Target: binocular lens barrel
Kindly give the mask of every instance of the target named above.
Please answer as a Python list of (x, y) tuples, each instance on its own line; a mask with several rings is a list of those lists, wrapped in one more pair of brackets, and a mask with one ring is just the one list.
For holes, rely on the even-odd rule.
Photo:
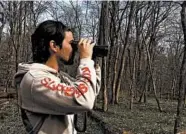
[[(108, 52), (108, 46), (99, 46), (95, 45), (93, 49), (93, 56), (98, 57), (103, 57), (107, 56)], [(73, 49), (76, 50), (77, 50), (78, 45), (79, 41), (72, 41), (71, 44)]]

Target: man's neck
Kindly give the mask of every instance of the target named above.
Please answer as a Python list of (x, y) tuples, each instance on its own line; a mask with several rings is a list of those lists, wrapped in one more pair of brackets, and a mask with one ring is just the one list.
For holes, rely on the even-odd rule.
[(59, 68), (56, 56), (54, 55), (50, 56), (49, 58), (45, 64), (46, 65), (56, 70), (57, 71), (59, 71)]

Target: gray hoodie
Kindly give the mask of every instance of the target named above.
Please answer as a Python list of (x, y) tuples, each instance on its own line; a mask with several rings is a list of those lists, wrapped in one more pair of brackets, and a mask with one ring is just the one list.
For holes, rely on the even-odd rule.
[(26, 114), (29, 120), (33, 127), (36, 126), (42, 117), (36, 113), (46, 114), (48, 115), (45, 119), (43, 124), (40, 129), (38, 133), (41, 134), (76, 134), (76, 130), (74, 128), (73, 117), (75, 113), (86, 111), (92, 109), (94, 104), (95, 99), (99, 92), (101, 83), (101, 73), (100, 68), (95, 70), (94, 65), (94, 61), (87, 59), (81, 59), (80, 64), (77, 70), (77, 74), (76, 79), (71, 78), (70, 76), (64, 73), (59, 73), (55, 70), (43, 64), (35, 63), (30, 64), (26, 64), (20, 63), (18, 67), (18, 72), (16, 73), (14, 81), (18, 90), (18, 100), (20, 107), (26, 110)]

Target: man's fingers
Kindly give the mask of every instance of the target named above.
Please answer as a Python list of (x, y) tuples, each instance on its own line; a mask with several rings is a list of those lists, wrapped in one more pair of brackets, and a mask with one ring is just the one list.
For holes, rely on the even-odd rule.
[(93, 54), (92, 48), (94, 47), (95, 43), (91, 43), (91, 40), (87, 39), (83, 38), (85, 39), (81, 39), (79, 43), (79, 46), (80, 58), (90, 58), (91, 60), (92, 56), (92, 52)]
[(96, 43), (92, 43), (91, 46), (94, 47)]
[(84, 39), (83, 42), (84, 45), (87, 45), (88, 39)]
[(88, 39), (87, 44), (91, 44), (91, 40), (89, 40)]
[(81, 38), (78, 45), (81, 45), (83, 43), (84, 39), (85, 38)]

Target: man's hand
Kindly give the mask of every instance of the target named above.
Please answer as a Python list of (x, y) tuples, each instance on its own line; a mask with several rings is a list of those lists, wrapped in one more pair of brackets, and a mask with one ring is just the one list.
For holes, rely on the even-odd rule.
[(82, 38), (78, 44), (78, 47), (80, 55), (80, 59), (87, 58), (92, 59), (93, 49), (93, 48), (95, 44), (96, 43), (92, 43), (91, 45), (91, 40), (85, 39)]

